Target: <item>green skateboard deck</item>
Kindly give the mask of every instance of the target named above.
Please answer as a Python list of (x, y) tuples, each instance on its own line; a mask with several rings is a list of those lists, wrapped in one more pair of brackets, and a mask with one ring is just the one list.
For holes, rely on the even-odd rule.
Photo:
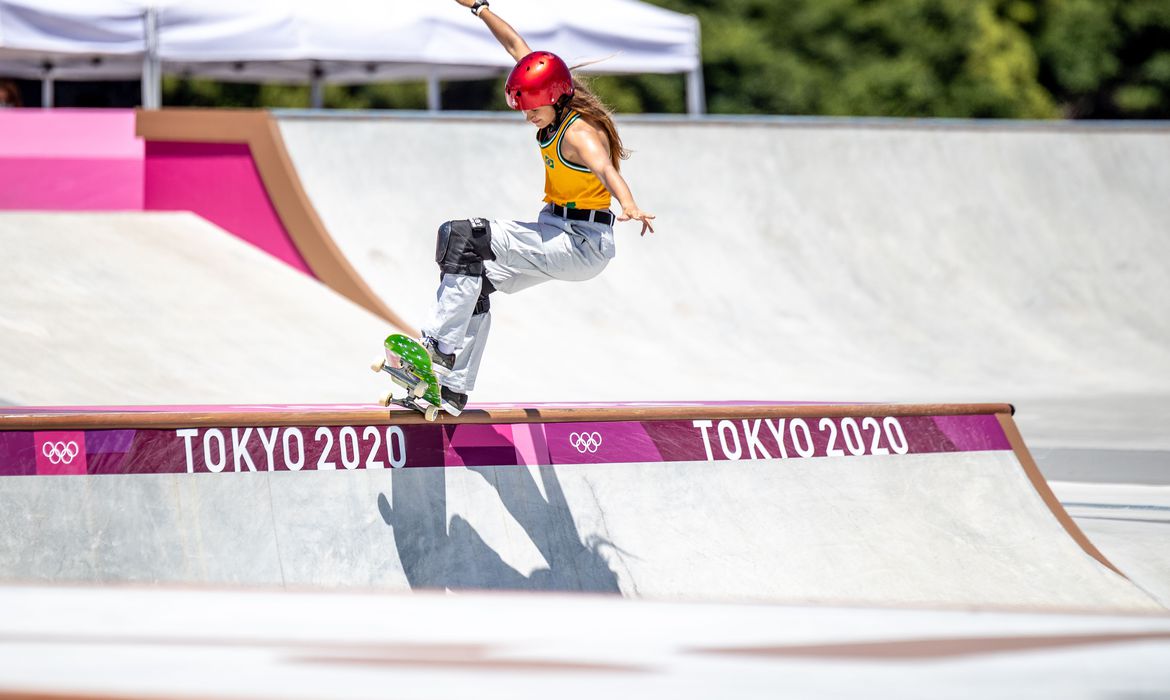
[(441, 402), (439, 383), (434, 373), (429, 353), (416, 341), (402, 334), (392, 334), (385, 339), (384, 344), (386, 358), (376, 361), (372, 367), (376, 371), (384, 371), (390, 374), (394, 383), (406, 389), (406, 396), (401, 398), (393, 396), (393, 391), (385, 395), (380, 402), (384, 406), (397, 405), (423, 413), (426, 420), (432, 421), (436, 419), (440, 410)]

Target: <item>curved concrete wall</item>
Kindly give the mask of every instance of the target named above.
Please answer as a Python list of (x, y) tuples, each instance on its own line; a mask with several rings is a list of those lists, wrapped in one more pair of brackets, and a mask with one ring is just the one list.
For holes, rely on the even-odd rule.
[[(1068, 124), (793, 121), (656, 121), (622, 120), (622, 134), (634, 154), (623, 170), (643, 208), (658, 214), (657, 234), (640, 239), (635, 225), (618, 225), (618, 256), (598, 279), (578, 284), (553, 283), (513, 296), (493, 296), (493, 333), (474, 400), (793, 399), (797, 400), (1012, 401), (1031, 441), (1050, 445), (1167, 448), (1166, 432), (1155, 417), (1170, 396), (1170, 319), (1162, 301), (1170, 297), (1170, 131), (1163, 127), (1084, 127)], [(472, 216), (533, 219), (540, 207), (542, 172), (530, 127), (514, 117), (437, 119), (373, 115), (329, 116), (283, 114), (279, 126), (307, 192), (339, 246), (374, 290), (413, 324), (424, 320), (436, 282), (432, 254), (435, 227), (444, 220)]]
[(381, 339), (394, 330), (390, 324), (254, 247), (189, 213), (0, 213), (0, 333), (0, 404), (43, 405), (309, 402), (371, 400), (382, 390), (367, 366), (381, 348)]
[(318, 279), (342, 295), (405, 330), (414, 332), (358, 278), (320, 223), (291, 166), (279, 133), (265, 112), (222, 110), (167, 110), (159, 112), (116, 110), (3, 110), (0, 121), (0, 210), (43, 211), (191, 211), (294, 268)]
[(280, 134), (267, 112), (226, 110), (168, 110), (137, 112), (137, 132), (146, 142), (146, 205), (152, 209), (181, 209), (196, 212), (299, 270), (310, 273), (337, 292), (410, 333), (415, 333), (385, 302), (377, 297), (357, 274), (322, 225), (289, 160)]
[[(1117, 573), (1072, 523), (1037, 472), (1007, 413), (983, 413), (993, 407), (834, 406), (664, 407), (656, 419), (633, 419), (637, 408), (571, 408), (483, 413), (487, 424), (425, 424), (409, 413), (367, 410), (363, 416), (291, 407), (247, 414), (169, 412), (179, 429), (137, 429), (133, 412), (0, 411), (0, 551), (7, 580), (115, 582), (131, 581), (299, 586), (371, 586), (392, 589), (475, 589), (577, 591), (643, 597), (898, 605), (1161, 610), (1156, 602)], [(867, 415), (887, 432), (850, 442), (849, 427), (864, 435)], [(84, 433), (49, 428), (50, 422), (70, 421)], [(155, 422), (167, 417), (161, 409), (145, 417)], [(238, 421), (279, 427), (239, 428)]]

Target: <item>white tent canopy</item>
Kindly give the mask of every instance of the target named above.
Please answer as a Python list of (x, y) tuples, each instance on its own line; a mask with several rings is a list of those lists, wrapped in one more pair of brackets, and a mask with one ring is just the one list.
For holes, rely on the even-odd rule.
[[(451, 0), (235, 0), (0, 0), (0, 73), (22, 78), (90, 80), (144, 78), (144, 104), (157, 95), (161, 72), (247, 82), (324, 82), (353, 83), (424, 79), (432, 84), (431, 106), (437, 108), (437, 81), (501, 75), (513, 62), (479, 20)], [(497, 0), (493, 6), (536, 49), (552, 50), (571, 63), (615, 55), (585, 70), (607, 73), (683, 73), (688, 75), (688, 106), (693, 113), (703, 111), (698, 20), (634, 0)]]

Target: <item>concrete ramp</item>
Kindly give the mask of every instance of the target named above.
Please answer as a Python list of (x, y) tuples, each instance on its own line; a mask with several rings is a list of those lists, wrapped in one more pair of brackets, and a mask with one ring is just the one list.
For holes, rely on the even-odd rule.
[(392, 326), (328, 288), (190, 213), (16, 213), (0, 212), (0, 336), (0, 404), (181, 403), (348, 401), (377, 395), (366, 367)]
[(650, 598), (1055, 609), (1160, 610), (1156, 602), (1116, 571), (1076, 528), (1034, 467), (1006, 406), (771, 405), (489, 407), (432, 425), (411, 413), (356, 406), (97, 409), (4, 409), (0, 423), (0, 577), (17, 582), (146, 582), (304, 586), (370, 586), (392, 590), (477, 589), (581, 591)]
[[(632, 117), (621, 120), (623, 138), (635, 154), (622, 168), (642, 207), (657, 214), (659, 234), (639, 239), (636, 225), (617, 225), (618, 255), (602, 275), (584, 284), (552, 284), (514, 296), (493, 296), (493, 335), (475, 398), (482, 400), (737, 400), (1010, 401), (1019, 406), (1023, 430), (1035, 444), (1162, 449), (1170, 447), (1159, 418), (1170, 394), (1170, 318), (1162, 301), (1170, 297), (1170, 167), (1170, 131), (1161, 126), (820, 120), (656, 120)], [(279, 127), (306, 192), (338, 245), (371, 287), (411, 324), (422, 323), (435, 285), (434, 234), (441, 221), (472, 216), (533, 220), (541, 206), (542, 174), (530, 127), (515, 116), (432, 118), (282, 114)], [(627, 352), (651, 369), (625, 382), (598, 382), (597, 376), (625, 376)], [(726, 352), (743, 358), (750, 369), (741, 372), (708, 366), (709, 358)], [(564, 363), (589, 364), (591, 372), (565, 372)]]

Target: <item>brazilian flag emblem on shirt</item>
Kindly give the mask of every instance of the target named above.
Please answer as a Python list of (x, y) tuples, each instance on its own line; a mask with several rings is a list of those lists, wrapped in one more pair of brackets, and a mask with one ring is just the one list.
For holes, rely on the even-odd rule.
[(551, 169), (555, 167), (555, 163), (552, 158), (546, 155), (544, 159), (547, 166), (547, 167)]

